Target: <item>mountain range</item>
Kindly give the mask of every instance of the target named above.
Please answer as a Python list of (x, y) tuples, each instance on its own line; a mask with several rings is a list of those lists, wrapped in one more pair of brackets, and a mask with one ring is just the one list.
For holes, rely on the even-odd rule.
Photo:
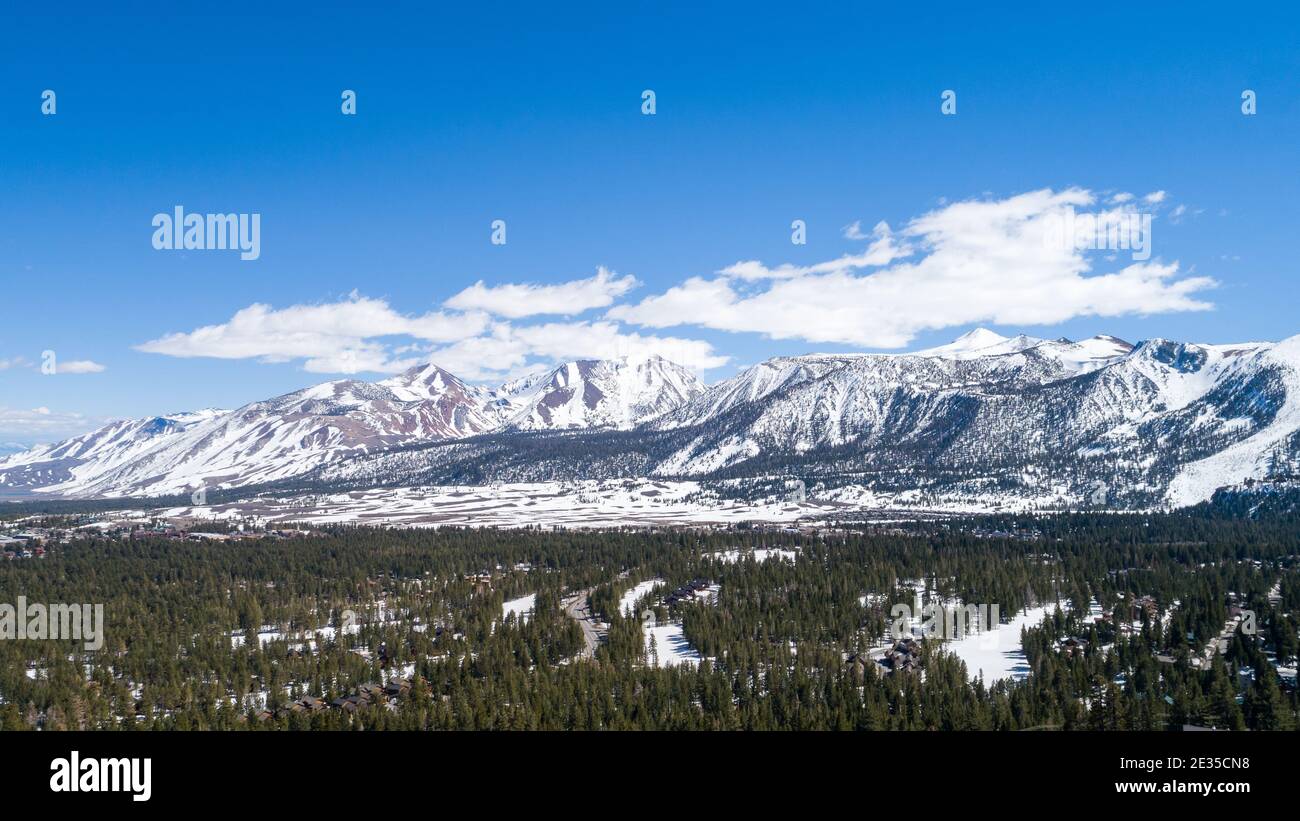
[(0, 458), (0, 490), (9, 496), (35, 494), (85, 498), (189, 493), (194, 487), (298, 490), (349, 489), (418, 484), (470, 484), (646, 476), (752, 483), (775, 477), (798, 477), (824, 495), (851, 503), (970, 504), (988, 509), (1010, 500), (1046, 509), (1083, 507), (1136, 508), (1183, 506), (1209, 498), (1219, 486), (1295, 472), (1300, 452), (1300, 336), (1276, 343), (1207, 345), (1152, 339), (1133, 345), (1114, 337), (1047, 340), (977, 329), (946, 345), (909, 354), (818, 354), (773, 358), (708, 387), (693, 372), (657, 356), (573, 362), (493, 388), (470, 384), (431, 363), (380, 381), (335, 380), (229, 411), (209, 410), (116, 422), (75, 438)]

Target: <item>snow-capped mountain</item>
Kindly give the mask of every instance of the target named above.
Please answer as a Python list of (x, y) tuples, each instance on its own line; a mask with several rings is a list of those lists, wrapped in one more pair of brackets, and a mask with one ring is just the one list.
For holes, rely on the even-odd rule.
[(778, 391), (815, 380), (860, 358), (852, 355), (809, 355), (797, 357), (777, 357), (749, 368), (736, 376), (699, 393), (673, 411), (663, 416), (653, 423), (654, 427), (662, 429), (686, 427), (704, 423), (734, 408), (757, 402)]
[(1004, 337), (988, 329), (978, 328), (964, 334), (948, 344), (916, 352), (915, 356), (965, 359), (1013, 353), (1043, 344), (1045, 340), (1021, 334), (1011, 338)]
[(655, 356), (607, 361), (581, 361), (563, 364), (543, 378), (519, 379), (496, 390), (470, 385), (431, 363), (375, 383), (353, 380), (330, 381), (231, 411), (212, 411), (119, 422), (54, 446), (42, 446), (0, 460), (0, 487), (80, 496), (175, 494), (199, 487), (235, 487), (272, 482), (303, 474), (333, 460), (401, 446), (468, 437), (498, 429), (539, 430), (630, 426), (658, 415), (704, 390), (694, 373)]
[(645, 476), (702, 479), (799, 475), (840, 499), (886, 498), (909, 504), (996, 506), (1006, 500), (1041, 507), (1185, 505), (1208, 498), (1221, 486), (1271, 476), (1300, 462), (1300, 336), (1278, 343), (1199, 345), (1156, 339), (1134, 345), (1106, 335), (1076, 342), (999, 335), (981, 328), (945, 346), (907, 354), (819, 354), (771, 359), (707, 389), (691, 372), (657, 357), (573, 362), (490, 389), (468, 384), (430, 363), (377, 383), (334, 381), (242, 408), (116, 423), (85, 436), (0, 459), (0, 489), (83, 496), (175, 494), (196, 486), (241, 487), (276, 482), (311, 488)]
[(50, 448), (39, 448), (0, 461), (0, 484), (10, 484), (12, 470), (41, 481), (26, 480), (26, 487), (67, 495), (169, 494), (200, 487), (242, 486), (292, 477), (340, 456), (435, 439), (473, 435), (493, 428), (497, 421), (480, 407), (486, 395), (432, 365), (374, 384), (356, 380), (332, 381), (230, 411), (118, 423)]
[(1198, 345), (1154, 339), (1135, 345), (1104, 335), (1079, 342), (998, 337), (984, 331), (950, 346), (903, 355), (817, 355), (772, 359), (713, 386), (674, 410), (628, 431), (556, 441), (515, 441), (503, 436), (401, 454), (377, 454), (324, 468), (312, 478), (322, 486), (493, 481), (524, 482), (640, 476), (713, 480), (797, 476), (843, 504), (928, 506), (950, 509), (1101, 507), (1144, 508), (1190, 504), (1210, 497), (1216, 487), (1271, 475), (1300, 462), (1300, 337), (1274, 344)]
[(505, 387), (514, 402), (506, 426), (520, 430), (548, 430), (603, 427), (627, 429), (660, 416), (703, 393), (705, 386), (692, 371), (654, 355), (646, 357), (626, 357), (614, 360), (582, 360), (565, 364), (553, 370), (543, 379)]
[[(869, 476), (878, 485), (915, 490), (941, 481), (963, 485), (961, 493), (977, 493), (981, 482), (998, 493), (1074, 503), (1092, 501), (1190, 504), (1207, 498), (1221, 485), (1268, 475), (1272, 459), (1294, 459), (1300, 447), (1300, 336), (1278, 344), (1192, 345), (1156, 339), (1134, 346), (1106, 336), (1079, 343), (990, 339), (984, 334), (978, 349), (997, 352), (971, 356), (970, 346), (956, 344), (910, 356), (863, 356), (815, 378), (784, 389), (763, 402), (737, 408), (717, 424), (694, 429), (696, 436), (661, 459), (656, 469), (665, 475), (704, 475), (736, 469), (751, 461), (779, 459), (788, 470), (821, 473), (824, 468)], [(709, 392), (727, 396), (734, 386), (722, 383)], [(745, 373), (732, 382), (746, 384)]]
[(114, 421), (94, 431), (51, 445), (41, 445), (0, 459), (0, 488), (13, 491), (46, 489), (64, 484), (72, 478), (72, 469), (78, 469), (85, 482), (130, 465), (152, 450), (163, 446), (187, 431), (226, 414), (223, 410), (207, 409), (190, 413), (180, 413), (135, 420)]

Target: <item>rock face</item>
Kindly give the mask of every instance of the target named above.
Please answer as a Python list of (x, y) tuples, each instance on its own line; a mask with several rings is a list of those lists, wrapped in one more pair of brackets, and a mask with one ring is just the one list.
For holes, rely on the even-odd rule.
[(535, 385), (529, 385), (530, 393), (520, 392), (516, 412), (506, 422), (508, 427), (521, 430), (549, 430), (606, 427), (628, 429), (656, 418), (703, 393), (706, 389), (694, 373), (657, 356), (633, 359), (603, 360), (582, 360), (561, 365)]

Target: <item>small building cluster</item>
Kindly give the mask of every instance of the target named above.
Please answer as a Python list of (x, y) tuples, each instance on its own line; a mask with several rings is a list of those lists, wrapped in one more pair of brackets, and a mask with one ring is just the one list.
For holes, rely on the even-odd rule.
[(31, 532), (21, 532), (10, 534), (0, 534), (0, 554), (5, 560), (43, 558), (46, 553), (44, 544), (47, 539), (46, 534)]
[(386, 686), (374, 683), (361, 685), (354, 694), (336, 698), (329, 702), (313, 696), (305, 696), (275, 711), (261, 710), (255, 715), (258, 722), (286, 716), (304, 714), (313, 714), (333, 709), (342, 711), (350, 715), (365, 707), (377, 706), (396, 712), (399, 699), (407, 696), (414, 685), (412, 679), (399, 678), (391, 680)]
[(880, 663), (892, 673), (919, 671), (922, 667), (921, 644), (909, 636), (898, 641), (885, 654)]
[(674, 590), (664, 598), (665, 605), (670, 606), (682, 602), (694, 600), (698, 597), (706, 594), (710, 587), (710, 581), (701, 578), (697, 578), (686, 584)]

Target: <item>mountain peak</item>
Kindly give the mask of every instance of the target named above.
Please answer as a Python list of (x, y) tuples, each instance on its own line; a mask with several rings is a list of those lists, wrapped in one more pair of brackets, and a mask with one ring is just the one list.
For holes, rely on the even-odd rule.
[(516, 410), (508, 421), (509, 427), (524, 429), (565, 429), (591, 427), (612, 427), (626, 429), (677, 407), (705, 390), (704, 386), (692, 371), (653, 353), (635, 353), (611, 359), (570, 361), (559, 365), (541, 379), (528, 379), (517, 391), (510, 382), (500, 390), (513, 392)]
[(452, 375), (433, 362), (428, 362), (413, 366), (409, 368), (387, 381), (401, 380), (408, 383), (416, 381), (424, 382), (450, 376)]
[(434, 363), (430, 362), (414, 366), (390, 378), (380, 381), (378, 385), (389, 390), (401, 401), (416, 401), (440, 398), (450, 393), (460, 395), (468, 393), (470, 389), (457, 377)]
[(989, 356), (1019, 352), (1042, 344), (1043, 340), (1020, 333), (1014, 337), (1005, 337), (986, 328), (980, 327), (961, 335), (951, 343), (933, 348), (915, 352), (916, 356), (964, 359), (983, 356)]
[(960, 345), (972, 350), (978, 348), (998, 344), (1009, 340), (1007, 338), (987, 328), (981, 326), (965, 333), (955, 339), (950, 345), (955, 346)]

